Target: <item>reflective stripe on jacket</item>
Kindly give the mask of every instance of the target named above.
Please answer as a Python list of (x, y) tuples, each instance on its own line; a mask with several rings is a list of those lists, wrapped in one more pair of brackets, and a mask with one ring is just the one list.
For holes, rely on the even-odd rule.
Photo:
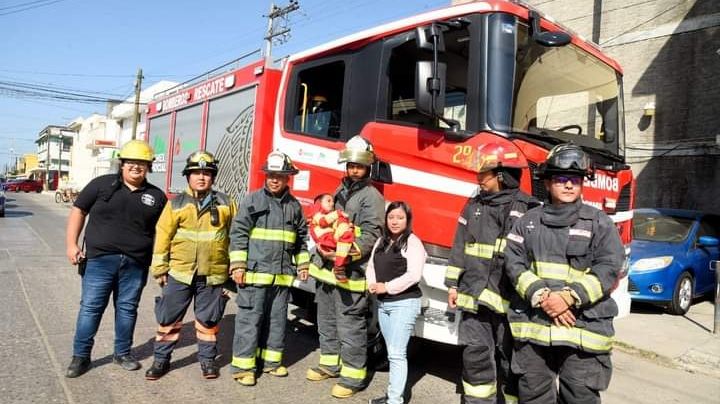
[[(606, 352), (611, 349), (614, 332), (611, 319), (617, 314), (617, 305), (610, 296), (623, 265), (624, 250), (614, 223), (604, 212), (578, 202), (580, 206), (576, 223), (566, 226), (551, 226), (544, 223), (543, 212), (547, 207), (533, 209), (517, 222), (508, 236), (505, 252), (507, 274), (516, 291), (511, 300), (508, 318), (514, 338), (542, 345), (560, 345), (576, 347), (589, 352)], [(574, 327), (556, 327), (540, 307), (532, 307), (532, 297), (545, 288), (554, 291), (566, 289), (572, 292), (577, 301), (576, 306), (571, 308), (577, 320)], [(567, 208), (571, 209), (573, 204), (568, 204)]]
[(458, 219), (458, 223), (445, 277), (445, 286), (456, 287), (458, 291), (457, 307), (465, 311), (476, 312), (479, 304), (497, 313), (505, 313), (508, 305), (509, 288), (503, 273), (504, 258), (502, 253), (506, 242), (503, 233), (509, 232), (513, 223), (531, 208), (540, 205), (536, 199), (516, 189), (507, 189), (494, 194), (481, 193), (468, 200)]
[[(181, 283), (190, 284), (195, 273), (206, 276), (208, 285), (222, 284), (228, 277), (229, 257), (228, 259), (229, 231), (231, 221), (236, 211), (236, 206), (229, 196), (220, 192), (212, 191), (213, 202), (205, 206), (199, 212), (197, 202), (188, 189), (167, 203), (157, 223), (151, 270), (152, 276), (157, 277), (168, 273)], [(212, 225), (210, 207), (213, 203), (218, 210), (219, 221), (217, 225)]]
[[(230, 260), (233, 264), (242, 262), (247, 264), (247, 277), (257, 276), (258, 282), (245, 281), (254, 284), (268, 284), (261, 274), (282, 275), (295, 275), (296, 265), (309, 263), (309, 254), (307, 250), (307, 227), (300, 203), (287, 191), (280, 197), (275, 197), (265, 188), (248, 195), (239, 206), (230, 231)], [(275, 277), (273, 283), (281, 278)]]

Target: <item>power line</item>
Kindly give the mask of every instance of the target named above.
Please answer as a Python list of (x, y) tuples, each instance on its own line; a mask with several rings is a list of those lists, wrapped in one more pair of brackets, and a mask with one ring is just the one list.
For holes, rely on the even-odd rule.
[(28, 7), (21, 8), (14, 10), (2, 13), (0, 13), (0, 16), (3, 16), (22, 12), (27, 11), (41, 7), (47, 6), (56, 3), (61, 2), (66, 0), (53, 0), (47, 1), (44, 0), (40, 1), (35, 1), (13, 6), (5, 7), (5, 9), (15, 8), (20, 7), (26, 6)]

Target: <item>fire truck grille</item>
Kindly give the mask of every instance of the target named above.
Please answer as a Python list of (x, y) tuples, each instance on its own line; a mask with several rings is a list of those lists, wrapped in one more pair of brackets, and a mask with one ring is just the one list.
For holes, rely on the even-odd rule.
[(627, 183), (621, 190), (616, 206), (616, 211), (629, 211), (630, 209), (631, 183)]
[(434, 308), (429, 307), (425, 307), (422, 311), (422, 315), (425, 322), (435, 324), (443, 325), (449, 323), (453, 323), (455, 320), (455, 313)]
[(532, 162), (528, 162), (530, 172), (532, 180), (532, 195), (538, 199), (538, 200), (543, 201), (547, 199), (547, 190), (546, 190), (542, 179), (536, 178), (535, 172), (537, 171), (538, 165)]

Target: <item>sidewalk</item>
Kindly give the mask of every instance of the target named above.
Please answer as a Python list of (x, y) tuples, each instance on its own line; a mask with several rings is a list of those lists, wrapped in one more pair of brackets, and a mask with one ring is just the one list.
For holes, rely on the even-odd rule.
[(720, 379), (720, 335), (712, 334), (714, 322), (714, 303), (706, 298), (704, 301), (696, 303), (685, 316), (677, 316), (668, 314), (661, 309), (650, 305), (633, 304), (632, 311), (628, 316), (615, 320), (616, 342), (615, 348), (632, 354), (639, 355), (671, 367), (680, 368), (693, 373), (700, 373)]

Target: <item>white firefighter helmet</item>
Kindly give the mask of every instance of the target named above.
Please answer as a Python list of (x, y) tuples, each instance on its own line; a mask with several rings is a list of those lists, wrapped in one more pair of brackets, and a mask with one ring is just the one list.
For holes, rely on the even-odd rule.
[(340, 151), (338, 161), (338, 163), (355, 163), (370, 167), (375, 160), (375, 154), (372, 145), (366, 140), (357, 134), (347, 141), (344, 149)]
[(283, 153), (278, 150), (275, 150), (269, 154), (266, 162), (262, 170), (266, 173), (274, 173), (288, 175), (296, 175), (299, 171), (294, 165), (290, 157)]

